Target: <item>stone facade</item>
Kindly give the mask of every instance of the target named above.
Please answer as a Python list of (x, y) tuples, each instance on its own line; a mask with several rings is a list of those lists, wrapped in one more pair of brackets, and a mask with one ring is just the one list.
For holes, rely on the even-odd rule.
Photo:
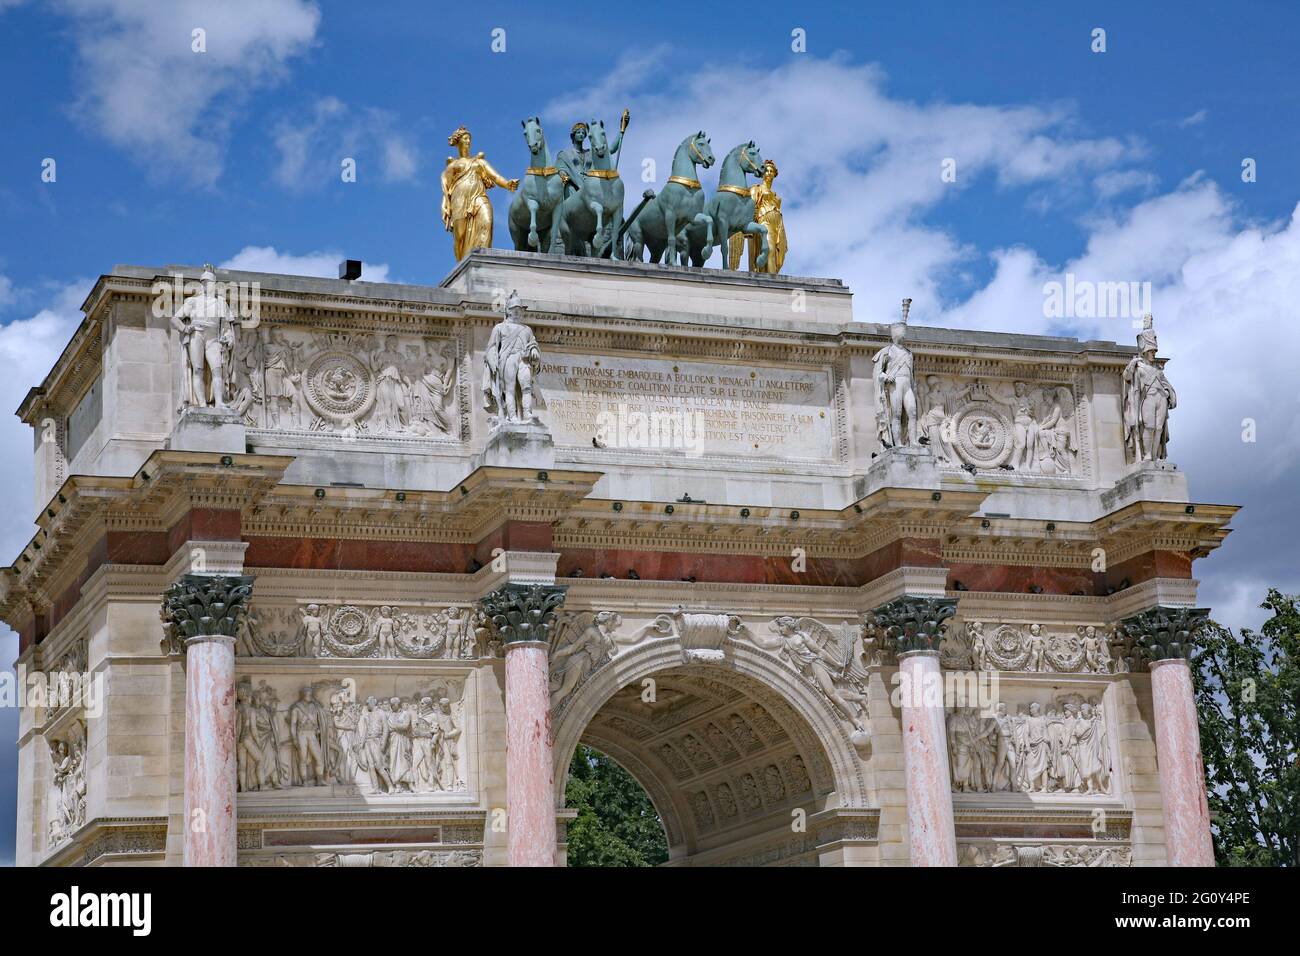
[[(157, 293), (195, 268), (118, 267), (90, 290), (81, 329), (19, 414), (35, 431), (37, 533), (0, 584), (2, 617), (21, 633), (21, 672), (100, 688), (100, 696), (55, 695), (20, 718), (19, 864), (200, 863), (305, 866), (543, 865), (564, 860), (564, 770), (580, 740), (610, 754), (640, 780), (663, 818), (673, 865), (1154, 865), (1205, 861), (1195, 779), (1200, 756), (1179, 676), (1197, 592), (1191, 562), (1217, 547), (1236, 508), (1190, 503), (1185, 477), (1168, 459), (1134, 460), (1125, 442), (1125, 372), (1137, 350), (1114, 343), (909, 327), (892, 345), (889, 325), (852, 321), (851, 294), (840, 282), (476, 250), (436, 288), (218, 272), (217, 281), (255, 287), (260, 318), (237, 329), (227, 356), (228, 410), (188, 406), (179, 335)], [(216, 577), (250, 584), (245, 615), (163, 596), (182, 579), (202, 591)], [(199, 847), (184, 824), (234, 794), (228, 826)], [(494, 331), (508, 306), (527, 328), (516, 362), (502, 360)], [(185, 713), (211, 695), (234, 701), (232, 714)], [(484, 397), (485, 381), (522, 403), (512, 415)], [(934, 682), (971, 691), (964, 702), (924, 692)], [(880, 408), (898, 398), (900, 422), (882, 430)], [(881, 369), (902, 367), (911, 377), (882, 384)]]

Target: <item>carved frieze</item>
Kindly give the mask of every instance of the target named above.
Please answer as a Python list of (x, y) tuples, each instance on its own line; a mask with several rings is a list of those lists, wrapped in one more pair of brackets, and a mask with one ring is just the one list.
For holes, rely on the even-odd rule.
[(843, 622), (837, 635), (815, 619), (781, 616), (770, 624), (771, 637), (759, 634), (751, 635), (755, 644), (776, 654), (796, 670), (801, 676), (840, 716), (847, 726), (851, 742), (862, 753), (869, 751), (870, 745), (865, 680), (867, 675), (863, 663), (863, 649), (860, 630)]
[(627, 633), (619, 633), (623, 623), (621, 615), (611, 611), (560, 612), (556, 617), (550, 662), (552, 703), (557, 708), (596, 671), (624, 651), (650, 640), (675, 639), (682, 644), (684, 662), (722, 661), (724, 641), (746, 637), (749, 632), (739, 617), (725, 613), (690, 612), (678, 608), (670, 612), (658, 615), (649, 622)]
[(242, 858), (238, 865), (252, 867), (478, 867), (482, 865), (482, 852), (478, 850), (444, 850), (422, 849), (349, 852), (304, 852), (249, 856)]
[(291, 327), (262, 325), (257, 335), (245, 334), (238, 338), (234, 357), (233, 406), (248, 426), (273, 431), (334, 435), (345, 438), (462, 439), (468, 409), (459, 407), (459, 350), (455, 340), (394, 334), (374, 335), (343, 331), (309, 331)]
[(1086, 474), (1081, 459), (1082, 442), (1077, 383), (1070, 380), (998, 383), (958, 375), (931, 373), (920, 379), (917, 387), (921, 441), (931, 447), (941, 465), (988, 471), (1000, 469), (1028, 475), (1055, 477), (1077, 477)]
[(78, 719), (57, 737), (47, 738), (50, 754), (50, 774), (46, 789), (47, 822), (46, 826), (47, 848), (54, 848), (67, 841), (86, 821), (87, 774), (86, 769), (86, 726)]
[(428, 607), (354, 603), (338, 604), (322, 602), (296, 606), (257, 605), (251, 609), (236, 633), (236, 652), (238, 656), (367, 659), (463, 660), (492, 656), (494, 641), (477, 609), (462, 605)]
[(956, 708), (947, 714), (947, 738), (953, 790), (960, 792), (997, 792), (1004, 791), (1063, 794), (1110, 794), (1112, 766), (1109, 739), (1100, 701), (1074, 693), (1056, 697), (1045, 706), (1037, 701), (1018, 706), (1014, 714), (1006, 702), (998, 702), (993, 716), (984, 716), (978, 708)]
[(239, 792), (251, 792), (306, 787), (327, 787), (364, 794), (411, 794), (465, 791), (463, 681), (430, 677), (408, 695), (380, 697), (378, 693), (359, 699), (356, 679), (327, 679), (300, 686), (293, 701), (281, 702), (279, 689), (262, 679), (256, 688), (247, 677), (236, 686), (236, 757)]
[(1114, 672), (1115, 666), (1111, 651), (1111, 638), (1093, 624), (1047, 630), (1040, 624), (997, 624), (969, 619), (963, 628), (950, 628), (940, 646), (940, 660), (943, 667), (957, 670), (1045, 672), (1107, 674)]
[(994, 845), (976, 844), (958, 844), (958, 865), (966, 867), (1029, 867), (1038, 866), (1061, 867), (1132, 867), (1132, 851), (1129, 847), (1080, 844), (998, 844)]
[(87, 677), (88, 661), (86, 639), (81, 639), (72, 642), (54, 664), (45, 670), (47, 693), (47, 716), (52, 716), (79, 701), (82, 696), (82, 684)]

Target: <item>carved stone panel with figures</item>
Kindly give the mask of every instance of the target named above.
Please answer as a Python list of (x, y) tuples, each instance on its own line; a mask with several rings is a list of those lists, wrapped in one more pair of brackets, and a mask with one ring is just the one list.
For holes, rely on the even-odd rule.
[(461, 346), (455, 338), (386, 333), (363, 334), (341, 331), (316, 331), (263, 324), (256, 333), (239, 337), (234, 358), (231, 404), (249, 427), (282, 432), (298, 432), (351, 439), (371, 438), (445, 440), (465, 440), (469, 410), (460, 386)]
[(970, 843), (959, 845), (959, 867), (1132, 867), (1132, 849), (1126, 846), (1110, 846), (1079, 844), (1000, 844), (988, 845)]
[(241, 624), (237, 634), (236, 651), (239, 656), (363, 659), (468, 660), (495, 654), (495, 642), (476, 609), (468, 606), (413, 606), (409, 605), (312, 603), (296, 605), (260, 605), (255, 602)]
[(47, 820), (46, 829), (47, 847), (55, 847), (67, 841), (86, 821), (87, 775), (86, 761), (87, 753), (86, 725), (78, 719), (72, 726), (55, 737), (47, 738), (50, 757), (50, 775), (46, 792)]
[(430, 794), (466, 791), (464, 680), (458, 677), (413, 677), (396, 679), (362, 676), (342, 678), (333, 677), (297, 684), (293, 678), (241, 679), (236, 690), (236, 755), (239, 791), (244, 793), (318, 787), (342, 794)]
[(940, 646), (941, 664), (944, 668), (959, 670), (1110, 674), (1116, 671), (1117, 662), (1112, 650), (1112, 636), (1095, 625), (1066, 626), (1012, 623), (999, 624), (969, 619), (963, 625), (949, 628)]
[(991, 716), (975, 707), (958, 707), (948, 713), (946, 727), (953, 790), (960, 792), (1019, 792), (1053, 794), (1110, 794), (1112, 762), (1108, 730), (1100, 698), (1075, 694), (1060, 694), (1043, 702), (1034, 699), (1015, 705), (999, 700)]
[(932, 373), (919, 377), (917, 395), (921, 440), (933, 449), (940, 464), (978, 471), (1003, 470), (1023, 475), (1066, 478), (1086, 476), (1088, 456), (1082, 453), (1083, 434), (1078, 383), (1067, 380), (997, 382), (978, 377)]

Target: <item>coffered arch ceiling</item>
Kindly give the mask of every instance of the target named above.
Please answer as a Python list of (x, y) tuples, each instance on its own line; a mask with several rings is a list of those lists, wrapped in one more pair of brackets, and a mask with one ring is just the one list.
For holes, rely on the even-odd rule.
[(701, 862), (724, 862), (728, 857), (777, 834), (789, 836), (793, 811), (800, 807), (810, 815), (825, 806), (836, 789), (830, 759), (809, 722), (774, 689), (752, 677), (718, 666), (687, 664), (653, 674), (652, 697), (642, 679), (625, 685), (607, 698), (581, 732), (581, 742), (602, 751), (626, 768), (643, 786), (663, 820), (673, 862), (697, 858)]

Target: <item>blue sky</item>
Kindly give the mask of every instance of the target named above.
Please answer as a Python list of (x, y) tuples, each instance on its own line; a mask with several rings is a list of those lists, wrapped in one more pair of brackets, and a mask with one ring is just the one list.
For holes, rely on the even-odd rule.
[[(116, 263), (202, 263), (328, 274), (342, 254), (367, 261), (366, 277), (435, 284), (452, 266), (450, 242), (438, 221), (438, 179), (450, 132), (463, 122), (501, 172), (516, 176), (525, 163), (519, 120), (540, 113), (556, 150), (573, 121), (633, 110), (622, 168), (653, 158), (666, 168), (675, 142), (704, 127), (719, 151), (751, 137), (780, 165), (791, 244), (787, 273), (841, 276), (854, 287), (857, 319), (882, 321), (910, 294), (917, 323), (1132, 339), (1129, 320), (1058, 322), (1043, 318), (1041, 284), (1067, 271), (1102, 281), (1152, 281), (1160, 342), (1181, 401), (1172, 421), (1171, 457), (1189, 472), (1195, 500), (1246, 504), (1226, 547), (1198, 566), (1203, 598), (1228, 625), (1257, 624), (1265, 586), (1300, 590), (1292, 543), (1300, 530), (1293, 478), (1300, 440), (1290, 356), (1300, 347), (1300, 224), (1291, 220), (1299, 198), (1300, 90), (1294, 65), (1300, 10), (1292, 3), (1102, 3), (604, 4), (593, 6), (236, 0), (220, 4), (110, 0), (0, 0), (0, 310), (1, 404), (12, 410), (66, 342), (92, 280)], [(13, 419), (0, 422), (0, 473), (10, 501), (30, 502), (30, 435)], [(0, 523), (0, 564), (9, 561), (31, 532), (25, 511), (11, 507)], [(0, 712), (0, 782), (12, 780), (14, 711)], [(13, 820), (12, 784), (0, 785), (0, 821)], [(12, 855), (12, 826), (0, 822), (0, 863)], [(340, 181), (341, 158), (357, 160), (357, 182)], [(939, 163), (956, 160), (957, 182), (940, 183)], [(191, 52), (193, 28), (207, 30), (207, 53)], [(1242, 419), (1256, 420), (1259, 441), (1241, 441)], [(56, 160), (57, 181), (41, 182), (43, 159)], [(1241, 161), (1256, 160), (1256, 182), (1242, 182)], [(1095, 27), (1106, 29), (1106, 52), (1091, 51)], [(491, 52), (493, 29), (505, 29), (505, 53)], [(791, 51), (794, 29), (806, 30), (806, 52)], [(0, 662), (14, 658), (9, 637), (0, 638)]]

